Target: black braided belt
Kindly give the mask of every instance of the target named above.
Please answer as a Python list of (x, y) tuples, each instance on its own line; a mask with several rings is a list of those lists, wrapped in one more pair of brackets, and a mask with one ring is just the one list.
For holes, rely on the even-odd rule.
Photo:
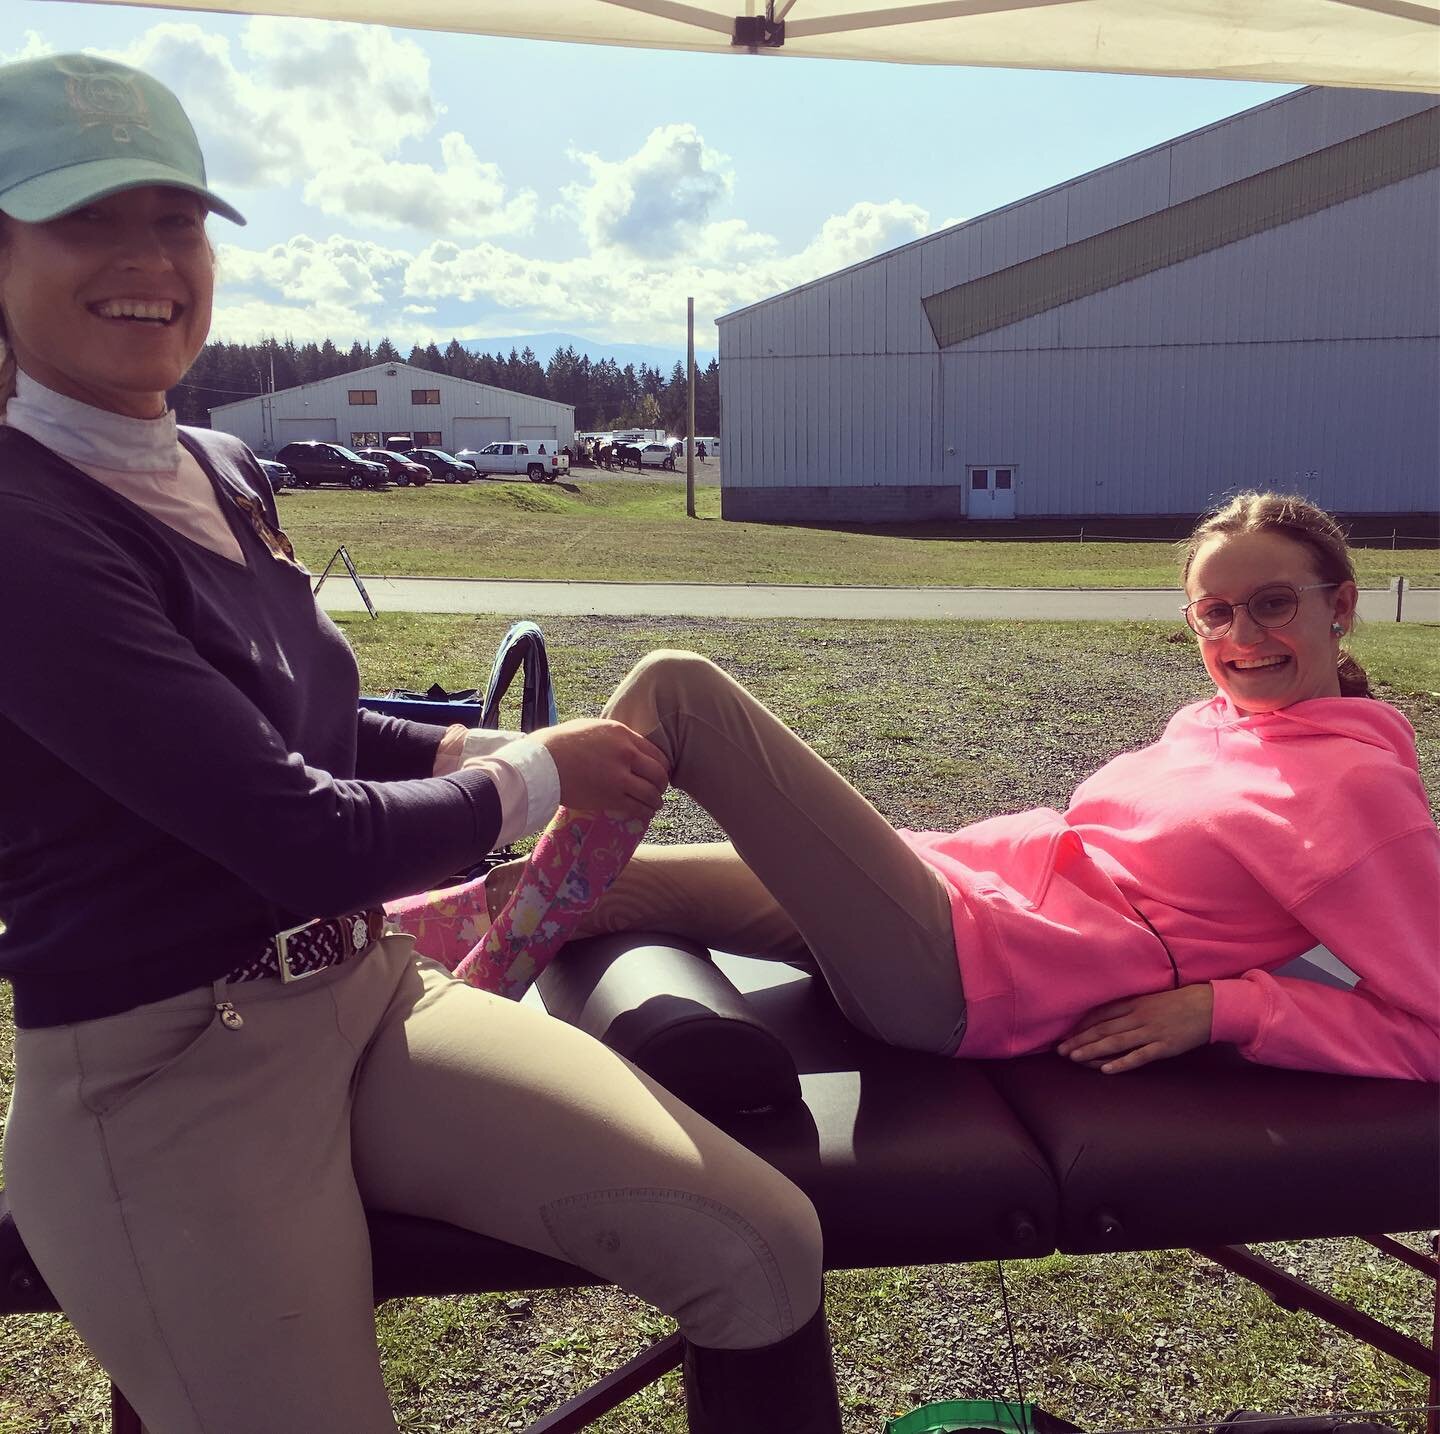
[(260, 955), (232, 971), (226, 978), (230, 984), (275, 977), (284, 982), (297, 980), (353, 958), (366, 950), (385, 930), (385, 916), (382, 909), (374, 908), (362, 912), (310, 921), (277, 934), (269, 939)]

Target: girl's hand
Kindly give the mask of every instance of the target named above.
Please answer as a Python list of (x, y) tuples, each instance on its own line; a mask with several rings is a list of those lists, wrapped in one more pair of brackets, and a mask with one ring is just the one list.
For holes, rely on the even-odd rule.
[(647, 820), (659, 809), (669, 780), (668, 766), (662, 753), (651, 742), (620, 722), (601, 718), (588, 718), (569, 721), (528, 734), (547, 749), (558, 771), (562, 804), (571, 809), (613, 812), (624, 818)]
[(1171, 990), (1119, 1000), (1094, 1009), (1083, 1018), (1077, 1031), (1058, 1045), (1057, 1054), (1112, 1074), (1133, 1070), (1155, 1060), (1172, 1057), (1209, 1042), (1214, 992), (1207, 982)]

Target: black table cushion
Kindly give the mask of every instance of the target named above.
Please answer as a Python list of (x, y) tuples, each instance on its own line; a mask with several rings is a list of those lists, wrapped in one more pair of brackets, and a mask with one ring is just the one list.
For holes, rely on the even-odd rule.
[(1050, 1055), (991, 1063), (990, 1078), (1008, 1105), (1046, 1153), (1059, 1185), (1061, 1211), (1059, 1247), (1073, 1253), (1238, 1243), (1428, 1229), (1440, 1222), (1440, 1085), (1263, 1068), (1245, 1060), (1230, 1046), (1212, 1046), (1110, 1078)]
[[(711, 1117), (806, 1188), (820, 1212), (832, 1268), (1030, 1257), (1059, 1249), (1080, 1253), (1423, 1229), (1440, 1223), (1440, 1089), (1433, 1085), (1267, 1070), (1242, 1061), (1230, 1048), (1215, 1047), (1110, 1078), (1048, 1055), (1009, 1061), (965, 1061), (903, 1052), (866, 1039), (841, 1018), (819, 979), (785, 964), (721, 955), (714, 964), (685, 944), (645, 938), (643, 960), (633, 940), (582, 948), (576, 967), (546, 978), (542, 990), (657, 1076), (694, 1092), (716, 1072), (746, 1095)], [(566, 1286), (591, 1280), (569, 1265), (473, 1234), (405, 1215), (371, 1212), (376, 1297)], [(26, 1254), (0, 1194), (0, 1314), (56, 1307)]]

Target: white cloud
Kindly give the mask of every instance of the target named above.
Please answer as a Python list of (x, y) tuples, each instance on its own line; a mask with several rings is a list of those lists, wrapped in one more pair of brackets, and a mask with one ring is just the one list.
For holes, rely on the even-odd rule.
[(270, 337), (293, 338), (298, 344), (310, 341), (321, 342), (328, 337), (342, 350), (348, 349), (353, 336), (379, 334), (373, 317), (356, 307), (342, 303), (324, 302), (307, 304), (303, 308), (275, 300), (243, 298), (217, 305), (215, 322), (212, 326), (211, 338), (233, 343), (255, 343)]
[(222, 288), (217, 304), (216, 332), (232, 340), (249, 331), (292, 333), (297, 339), (330, 337), (342, 346), (356, 335), (374, 337), (387, 330), (400, 346), (468, 336), (465, 324), (437, 324), (430, 316), (461, 303), (477, 311), (476, 325), (590, 330), (617, 341), (682, 342), (687, 296), (696, 299), (697, 324), (703, 334), (716, 316), (866, 259), (931, 231), (928, 213), (916, 205), (894, 200), (882, 203), (863, 202), (827, 219), (805, 247), (786, 255), (773, 237), (753, 231), (736, 219), (702, 226), (690, 254), (657, 260), (612, 248), (570, 259), (535, 259), (488, 241), (465, 245), (449, 239), (434, 240), (417, 253), (333, 236), (322, 242), (303, 235), (260, 252), (228, 244), (221, 249)]
[(223, 291), (272, 292), (277, 303), (285, 298), (308, 307), (317, 304), (344, 304), (355, 309), (382, 305), (395, 290), (410, 256), (400, 251), (336, 235), (322, 241), (301, 235), (262, 251), (250, 250), (231, 243), (221, 245), (218, 254), (219, 279)]
[(8, 64), (42, 58), (55, 52), (55, 47), (45, 40), (39, 32), (32, 30), (26, 30), (24, 44), (16, 51), (0, 51), (0, 64)]
[(385, 228), (417, 227), (438, 234), (485, 235), (525, 233), (533, 226), (537, 203), (534, 192), (527, 189), (508, 199), (500, 167), (480, 160), (462, 134), (450, 132), (441, 139), (442, 170), (425, 164), (375, 159), (358, 152), (332, 162), (305, 186), (305, 199), (329, 215), (362, 217)]
[(324, 213), (358, 223), (472, 237), (526, 232), (533, 222), (537, 199), (529, 189), (509, 195), (500, 167), (481, 158), (458, 131), (438, 139), (438, 163), (396, 158), (405, 145), (428, 147), (441, 111), (431, 93), (428, 57), (415, 42), (379, 27), (257, 17), (246, 24), (237, 61), (229, 40), (190, 23), (156, 24), (116, 58), (157, 75), (176, 90), (200, 133), (211, 180), (218, 189), (302, 187), (305, 200)]
[(894, 200), (883, 203), (858, 202), (845, 213), (826, 219), (814, 241), (790, 262), (804, 277), (792, 281), (797, 283), (852, 265), (923, 236), (930, 231), (929, 213), (916, 205)]
[(734, 176), (728, 158), (709, 147), (692, 124), (671, 124), (654, 129), (634, 155), (613, 163), (595, 154), (578, 152), (572, 154), (589, 172), (590, 183), (567, 186), (563, 195), (578, 210), (582, 231), (592, 250), (617, 249), (656, 258), (688, 250), (716, 207), (731, 196)]

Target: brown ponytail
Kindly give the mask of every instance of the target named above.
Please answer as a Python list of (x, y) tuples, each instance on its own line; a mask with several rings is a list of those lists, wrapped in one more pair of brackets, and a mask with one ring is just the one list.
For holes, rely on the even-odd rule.
[(3, 313), (0, 313), (0, 419), (4, 415), (8, 401), (15, 391), (16, 362), (6, 340)]
[[(1182, 584), (1201, 545), (1212, 536), (1261, 532), (1276, 532), (1307, 548), (1314, 559), (1318, 576), (1325, 583), (1356, 582), (1354, 566), (1344, 531), (1334, 517), (1301, 496), (1271, 493), (1241, 492), (1221, 506), (1202, 516), (1182, 548)], [(1342, 647), (1336, 660), (1341, 696), (1373, 697), (1368, 676), (1354, 655)]]
[[(3, 310), (0, 310), (0, 418), (3, 418), (8, 401), (15, 391), (16, 362), (7, 340), (7, 330)], [(5, 243), (5, 217), (0, 213), (0, 247)]]

